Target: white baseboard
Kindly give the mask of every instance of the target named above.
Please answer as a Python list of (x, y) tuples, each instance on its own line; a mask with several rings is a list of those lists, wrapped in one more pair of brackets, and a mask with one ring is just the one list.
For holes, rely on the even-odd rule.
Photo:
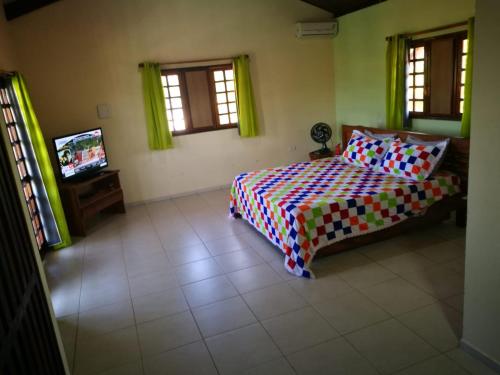
[(191, 191), (158, 197), (150, 199), (125, 203), (125, 207), (132, 207), (146, 204), (151, 203), (159, 202), (172, 199), (183, 197), (196, 194), (219, 190), (227, 188), (228, 190), (231, 186), (231, 184), (223, 184), (225, 185), (220, 185), (212, 187), (207, 188), (197, 189)]
[(466, 352), (475, 358), (483, 363), (494, 371), (500, 374), (500, 363), (487, 355), (465, 340), (461, 338), (460, 343), (460, 347)]

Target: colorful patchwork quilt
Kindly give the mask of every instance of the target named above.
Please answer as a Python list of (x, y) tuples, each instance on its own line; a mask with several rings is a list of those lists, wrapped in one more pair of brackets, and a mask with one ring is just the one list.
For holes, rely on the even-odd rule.
[(424, 213), (427, 208), (435, 202), (459, 192), (459, 177), (451, 173), (440, 171), (427, 181), (414, 182), (363, 167), (345, 163), (338, 157), (306, 162), (297, 163), (284, 167), (267, 169), (241, 174), (234, 179), (231, 190), (230, 205), (230, 215), (243, 217), (285, 253), (285, 268), (293, 274), (305, 277), (314, 277), (310, 268), (312, 259), (318, 249), (346, 238), (373, 232), (396, 224), (410, 217)]

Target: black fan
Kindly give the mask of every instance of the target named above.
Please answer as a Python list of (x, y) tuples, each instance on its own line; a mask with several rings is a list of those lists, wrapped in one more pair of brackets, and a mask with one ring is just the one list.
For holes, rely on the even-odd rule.
[(325, 123), (321, 122), (314, 124), (310, 131), (311, 137), (315, 142), (322, 144), (322, 148), (318, 151), (321, 153), (326, 153), (330, 151), (327, 146), (326, 143), (331, 139), (332, 135), (332, 130), (329, 125)]

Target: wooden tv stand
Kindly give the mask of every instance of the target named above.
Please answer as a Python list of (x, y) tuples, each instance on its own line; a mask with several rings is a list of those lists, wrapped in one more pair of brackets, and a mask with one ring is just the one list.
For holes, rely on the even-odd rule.
[(69, 229), (71, 234), (77, 236), (86, 236), (86, 224), (87, 220), (101, 212), (112, 213), (125, 213), (125, 209), (122, 191), (119, 178), (119, 170), (107, 170), (81, 181), (71, 181), (61, 183), (60, 188), (62, 202), (68, 223)]

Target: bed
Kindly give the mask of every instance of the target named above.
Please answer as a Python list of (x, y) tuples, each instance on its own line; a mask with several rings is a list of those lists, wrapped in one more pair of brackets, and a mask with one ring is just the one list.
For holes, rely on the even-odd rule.
[[(463, 221), (464, 196), (466, 191), (468, 160), (468, 139), (452, 138), (442, 166), (430, 179), (415, 182), (343, 162), (339, 157), (328, 158), (240, 174), (234, 179), (231, 190), (230, 211), (234, 217), (245, 219), (285, 254), (285, 268), (294, 275), (305, 277), (314, 277), (312, 261), (315, 257), (326, 255), (392, 236), (410, 228), (434, 224), (449, 217), (450, 212), (457, 211), (457, 221)], [(342, 130), (344, 149), (354, 130), (363, 131), (364, 127), (343, 125)], [(398, 136), (404, 140), (411, 134), (430, 140), (439, 140), (447, 137), (410, 132), (398, 132)], [(383, 132), (388, 130), (368, 128), (373, 132)]]

